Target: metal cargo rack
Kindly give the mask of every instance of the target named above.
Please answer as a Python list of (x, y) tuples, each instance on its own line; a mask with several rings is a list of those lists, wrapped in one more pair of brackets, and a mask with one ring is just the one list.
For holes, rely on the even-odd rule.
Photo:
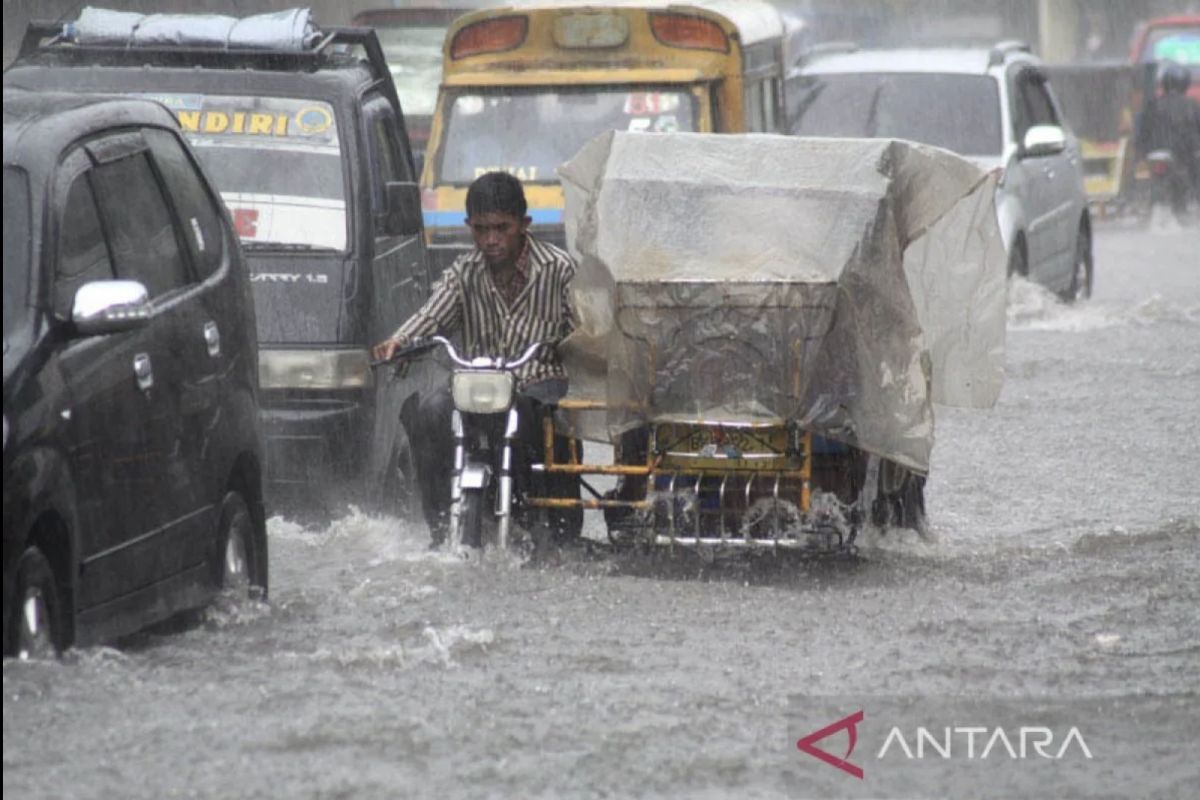
[[(22, 39), (18, 60), (48, 55), (60, 61), (113, 67), (147, 65), (179, 68), (200, 67), (211, 69), (246, 69), (283, 72), (315, 72), (324, 67), (364, 64), (395, 108), (400, 109), (400, 102), (375, 29), (358, 27), (331, 27), (318, 30), (319, 38), (313, 46), (303, 49), (252, 49), (244, 47), (179, 45), (79, 45), (64, 37), (64, 23), (42, 20), (30, 22)], [(366, 59), (356, 59), (338, 48), (362, 47)]]
[[(532, 466), (536, 472), (559, 475), (638, 477), (647, 479), (647, 498), (638, 500), (625, 500), (605, 497), (584, 480), (581, 485), (593, 496), (586, 499), (526, 497), (524, 502), (533, 508), (599, 510), (618, 509), (636, 512), (655, 512), (656, 500), (650, 497), (659, 479), (665, 481), (667, 503), (665, 532), (656, 531), (646, 540), (655, 545), (694, 548), (705, 547), (766, 550), (841, 551), (852, 543), (854, 537), (832, 525), (809, 525), (798, 531), (786, 531), (779, 525), (781, 489), (788, 487), (798, 491), (798, 509), (807, 513), (811, 506), (812, 434), (803, 430), (794, 468), (764, 470), (743, 464), (725, 467), (705, 458), (702, 465), (684, 466), (659, 448), (652, 435), (645, 462), (640, 464), (584, 464), (574, 439), (567, 463), (556, 462), (554, 455), (554, 421), (548, 416), (543, 422), (544, 463)], [(753, 536), (745, 525), (740, 533), (726, 529), (725, 516), (750, 510), (752, 496), (773, 499), (773, 527), (770, 536)], [(693, 530), (685, 531), (677, 517), (674, 500), (681, 479), (692, 479), (691, 491), (695, 502)], [(701, 508), (699, 499), (705, 479), (719, 480), (716, 509)], [(562, 410), (571, 412), (604, 410), (607, 406), (602, 402), (567, 399), (558, 404)], [(718, 520), (716, 535), (701, 533), (702, 519), (716, 516)]]

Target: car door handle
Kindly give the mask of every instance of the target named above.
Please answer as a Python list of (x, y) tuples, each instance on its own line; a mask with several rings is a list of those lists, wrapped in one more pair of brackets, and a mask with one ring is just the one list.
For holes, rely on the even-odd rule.
[(1055, 176), (1054, 170), (1049, 168), (1044, 169), (1044, 173), (1047, 179), (1053, 180)]
[(144, 353), (134, 355), (133, 364), (134, 371), (139, 388), (145, 391), (150, 389), (153, 385), (153, 377), (151, 360), (149, 355)]
[(213, 321), (206, 321), (203, 327), (203, 334), (208, 353), (212, 357), (217, 357), (220, 353), (220, 334), (217, 324)]

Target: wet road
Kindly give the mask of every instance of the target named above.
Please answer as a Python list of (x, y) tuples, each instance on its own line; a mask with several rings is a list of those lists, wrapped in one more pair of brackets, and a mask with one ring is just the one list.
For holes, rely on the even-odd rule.
[[(794, 696), (985, 695), (1060, 698), (1152, 696), (1190, 711), (1154, 733), (1193, 744), (1200, 736), (1200, 429), (1200, 234), (1098, 231), (1096, 298), (1075, 308), (1063, 307), (1031, 284), (1016, 285), (1010, 306), (1007, 382), (998, 407), (988, 413), (941, 409), (928, 498), (933, 535), (925, 540), (904, 532), (870, 540), (857, 563), (701, 571), (692, 564), (649, 570), (605, 560), (577, 560), (549, 569), (525, 569), (502, 557), (471, 566), (427, 553), (421, 523), (350, 514), (328, 526), (310, 527), (277, 516), (270, 522), (272, 602), (210, 611), (202, 624), (179, 633), (146, 635), (123, 647), (73, 651), (60, 663), (3, 663), (3, 784), (10, 797), (442, 797), (807, 796), (795, 778)], [(1122, 795), (1194, 797), (1195, 759), (1149, 775), (1095, 775), (1087, 788)]]

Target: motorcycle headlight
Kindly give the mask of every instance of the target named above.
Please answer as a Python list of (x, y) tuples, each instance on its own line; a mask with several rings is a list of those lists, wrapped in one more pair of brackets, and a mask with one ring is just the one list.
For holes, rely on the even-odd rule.
[(260, 388), (265, 390), (276, 389), (351, 389), (364, 388), (372, 384), (368, 351), (355, 349), (337, 350), (260, 350), (258, 355)]
[(457, 371), (452, 378), (452, 394), (456, 409), (466, 413), (481, 414), (499, 413), (507, 410), (511, 404), (516, 383), (511, 373), (500, 371)]

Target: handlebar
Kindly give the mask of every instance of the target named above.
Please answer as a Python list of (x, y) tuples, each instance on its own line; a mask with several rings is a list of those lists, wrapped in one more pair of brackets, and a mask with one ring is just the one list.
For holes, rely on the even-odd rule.
[(457, 351), (449, 340), (441, 336), (434, 336), (396, 351), (391, 360), (381, 360), (369, 362), (372, 368), (399, 361), (425, 352), (438, 345), (443, 346), (452, 361), (460, 367), (469, 368), (484, 368), (514, 370), (529, 362), (543, 346), (552, 346), (552, 342), (537, 342), (529, 346), (523, 354), (511, 362), (501, 358), (482, 357), (474, 359), (464, 359)]

